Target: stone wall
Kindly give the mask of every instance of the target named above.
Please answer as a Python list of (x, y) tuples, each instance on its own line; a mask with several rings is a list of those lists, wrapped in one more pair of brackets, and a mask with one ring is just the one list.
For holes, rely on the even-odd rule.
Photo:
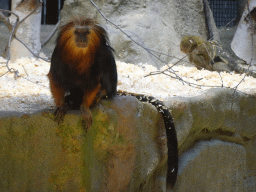
[(200, 96), (187, 98), (181, 97), (174, 98), (167, 102), (172, 111), (175, 121), (179, 143), (179, 176), (174, 191), (255, 191), (256, 189), (256, 104), (256, 94), (255, 89), (249, 95), (235, 92), (229, 89), (213, 89)]
[[(76, 111), (70, 112), (65, 118), (64, 123), (59, 125), (53, 121), (53, 116), (47, 109), (30, 115), (22, 113), (0, 112), (0, 191), (71, 191), (123, 191), (165, 192), (166, 166), (167, 159), (166, 136), (161, 115), (149, 104), (140, 102), (131, 96), (127, 97), (122, 96), (110, 100), (102, 100), (93, 110), (93, 126), (86, 134), (82, 128), (80, 112)], [(247, 95), (226, 89), (212, 89), (205, 94), (195, 97), (175, 97), (165, 102), (172, 111), (177, 132), (179, 149), (179, 168), (177, 181), (173, 191), (256, 191), (256, 185), (256, 89)]]

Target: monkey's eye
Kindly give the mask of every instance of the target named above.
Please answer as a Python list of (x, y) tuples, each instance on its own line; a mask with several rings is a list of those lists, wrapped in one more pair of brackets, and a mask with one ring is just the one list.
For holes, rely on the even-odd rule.
[(193, 41), (193, 40), (189, 39), (189, 41), (192, 45)]
[(89, 30), (85, 28), (79, 28), (81, 29), (77, 29), (74, 31), (74, 35), (75, 34), (79, 36), (85, 36), (89, 34)]

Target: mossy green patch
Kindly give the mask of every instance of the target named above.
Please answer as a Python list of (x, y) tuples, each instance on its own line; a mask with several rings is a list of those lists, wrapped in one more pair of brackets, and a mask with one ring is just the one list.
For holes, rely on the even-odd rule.
[(53, 186), (49, 186), (47, 183), (48, 169), (46, 169), (51, 163), (54, 157), (48, 154), (54, 154), (58, 147), (59, 146), (51, 147), (57, 144), (55, 139), (51, 139), (55, 131), (54, 127), (48, 121), (50, 120), (40, 116), (40, 114), (34, 115), (29, 115), (25, 114), (20, 117), (8, 117), (0, 119), (0, 164), (1, 176), (0, 181), (1, 191), (36, 191), (38, 188), (48, 190), (54, 190)]
[(106, 179), (96, 180), (92, 178), (105, 178), (110, 170), (110, 165), (114, 158), (118, 157), (123, 160), (134, 156), (134, 147), (132, 143), (127, 141), (127, 137), (124, 132), (125, 128), (120, 126), (118, 113), (113, 109), (101, 105), (93, 110), (93, 123), (90, 129), (86, 133), (83, 126), (81, 113), (76, 111), (67, 113), (64, 118), (64, 122), (58, 125), (54, 120), (54, 115), (50, 112), (46, 111), (36, 114), (25, 114), (18, 117), (6, 117), (0, 119), (0, 189), (3, 191), (67, 191), (92, 191), (92, 186), (103, 186)]
[[(1, 191), (53, 191), (57, 190), (72, 191), (85, 191), (86, 184), (83, 182), (90, 182), (90, 173), (84, 176), (86, 151), (83, 149), (88, 147), (87, 145), (85, 131), (82, 129), (80, 115), (68, 114), (63, 124), (58, 125), (55, 121), (51, 113), (45, 112), (43, 114), (23, 115), (20, 117), (8, 117), (0, 119), (0, 176), (0, 186)], [(92, 146), (88, 146), (92, 149)]]
[[(86, 135), (87, 136), (81, 122), (83, 120), (76, 115), (72, 114), (67, 114), (64, 122), (57, 127), (56, 131), (56, 135), (61, 139), (62, 153), (61, 157), (62, 157), (61, 161), (58, 161), (59, 165), (51, 174), (48, 180), (56, 186), (56, 190), (62, 190), (65, 188), (74, 188), (68, 184), (72, 181), (80, 191), (84, 190), (86, 185), (88, 189), (91, 186), (88, 183), (90, 176), (90, 172), (85, 171), (85, 159), (87, 155), (83, 149), (87, 147), (85, 139)], [(87, 185), (86, 183), (87, 180)]]
[[(94, 131), (93, 135), (94, 149), (100, 159), (101, 160), (108, 159), (109, 155), (113, 154), (112, 153), (111, 150), (117, 147), (121, 147), (125, 145), (124, 138), (119, 132), (117, 129), (118, 124), (117, 123), (117, 117), (114, 113), (108, 114), (105, 113), (104, 110), (98, 110), (94, 115), (94, 120), (93, 127)], [(111, 116), (111, 121), (110, 119)]]

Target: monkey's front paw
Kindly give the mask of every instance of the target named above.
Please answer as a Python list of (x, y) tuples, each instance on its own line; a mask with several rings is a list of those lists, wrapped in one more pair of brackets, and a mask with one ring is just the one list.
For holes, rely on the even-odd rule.
[(82, 124), (86, 132), (89, 130), (92, 124), (92, 115), (90, 110), (88, 109), (83, 109), (81, 110), (82, 114)]
[(55, 112), (54, 111), (55, 119), (54, 120), (58, 122), (58, 124), (62, 123), (65, 115), (67, 111), (67, 107), (65, 104), (64, 106), (58, 107), (57, 108)]

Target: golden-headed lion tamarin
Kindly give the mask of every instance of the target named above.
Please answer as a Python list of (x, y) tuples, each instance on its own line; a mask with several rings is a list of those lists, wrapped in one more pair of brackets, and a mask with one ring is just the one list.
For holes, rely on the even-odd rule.
[[(82, 117), (86, 119), (88, 129), (91, 126), (92, 120), (90, 108), (100, 100), (100, 98), (106, 96), (110, 98), (116, 94), (117, 76), (116, 66), (113, 54), (113, 49), (109, 46), (109, 42), (107, 32), (92, 19), (83, 19), (76, 19), (68, 23), (62, 27), (56, 41), (56, 46), (52, 55), (51, 61), (51, 65), (48, 77), (50, 81), (50, 88), (57, 108), (55, 113), (56, 119), (59, 123), (62, 121), (70, 102), (74, 102), (73, 107), (78, 108), (81, 104)], [(65, 97), (66, 94), (70, 94), (69, 95)]]
[[(57, 108), (55, 112), (56, 119), (60, 124), (68, 108), (75, 109), (81, 108), (82, 114), (86, 124), (86, 128), (91, 127), (92, 119), (90, 108), (95, 104), (103, 97), (111, 98), (116, 95), (117, 81), (117, 72), (115, 60), (113, 54), (113, 49), (110, 47), (107, 32), (92, 19), (76, 19), (63, 26), (58, 36), (56, 45), (51, 60), (51, 67), (48, 75), (50, 82), (50, 88)], [(155, 106), (162, 115), (165, 125), (167, 137), (168, 157), (167, 184), (168, 186), (173, 187), (177, 178), (178, 166), (178, 155), (177, 138), (172, 116), (167, 107), (164, 106), (162, 102), (152, 97), (119, 91), (117, 95), (131, 95), (144, 102), (148, 102)]]

